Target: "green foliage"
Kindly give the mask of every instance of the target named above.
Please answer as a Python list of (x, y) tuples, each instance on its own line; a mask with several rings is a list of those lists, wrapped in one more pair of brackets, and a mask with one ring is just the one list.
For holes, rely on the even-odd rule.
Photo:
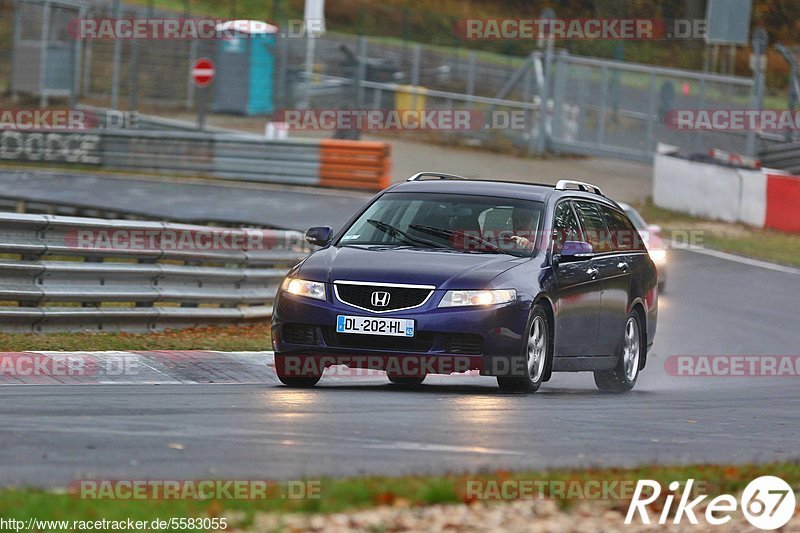
[(270, 323), (262, 323), (257, 325), (242, 327), (211, 327), (180, 330), (172, 330), (156, 333), (139, 334), (121, 333), (95, 333), (91, 332), (75, 333), (21, 334), (0, 332), (0, 351), (14, 352), (47, 350), (62, 351), (81, 351), (89, 347), (93, 350), (100, 351), (151, 350), (209, 350), (232, 351), (262, 351), (271, 349)]
[[(379, 506), (409, 506), (469, 502), (463, 490), (467, 479), (501, 482), (510, 480), (527, 481), (533, 480), (555, 482), (609, 481), (653, 479), (665, 486), (671, 481), (693, 479), (704, 486), (703, 493), (712, 496), (738, 493), (752, 480), (762, 475), (777, 475), (795, 487), (800, 481), (800, 466), (796, 463), (772, 463), (774, 464), (733, 466), (729, 465), (645, 466), (630, 469), (618, 468), (569, 469), (534, 472), (517, 472), (499, 471), (470, 474), (436, 476), (372, 477), (319, 480), (319, 499), (305, 499), (275, 498), (263, 500), (81, 500), (76, 495), (33, 489), (3, 489), (0, 493), (0, 516), (23, 520), (33, 517), (42, 520), (120, 520), (129, 518), (136, 520), (168, 519), (172, 517), (217, 517), (239, 512), (241, 525), (251, 524), (255, 512), (290, 513), (330, 513)], [(568, 499), (559, 501), (562, 507), (568, 508), (578, 502)]]

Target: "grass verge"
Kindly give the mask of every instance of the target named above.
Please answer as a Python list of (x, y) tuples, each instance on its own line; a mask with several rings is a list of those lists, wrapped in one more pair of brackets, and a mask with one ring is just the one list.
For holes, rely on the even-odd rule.
[(760, 260), (796, 267), (800, 267), (800, 235), (787, 233), (766, 229), (759, 229), (742, 224), (713, 221), (658, 207), (649, 200), (645, 203), (634, 206), (649, 223), (663, 226), (663, 235), (684, 243), (688, 235), (696, 235), (701, 242), (692, 242), (706, 247)]
[(161, 350), (208, 350), (231, 351), (258, 351), (271, 350), (270, 328), (268, 323), (242, 327), (212, 327), (138, 334), (125, 333), (54, 333), (33, 335), (29, 334), (0, 333), (0, 351), (14, 352), (21, 351), (85, 351), (89, 346), (92, 351)]
[[(301, 499), (286, 498), (284, 490), (268, 491), (272, 498), (256, 500), (140, 500), (80, 499), (76, 494), (29, 489), (5, 489), (0, 492), (0, 513), (3, 517), (26, 521), (30, 518), (45, 520), (151, 520), (178, 517), (215, 517), (237, 515), (238, 526), (250, 525), (256, 512), (287, 513), (329, 513), (369, 508), (381, 505), (404, 506), (468, 503), (475, 500), (465, 491), (467, 479), (497, 482), (519, 481), (543, 483), (547, 488), (563, 481), (568, 486), (579, 486), (585, 481), (607, 483), (652, 479), (666, 486), (672, 481), (681, 481), (684, 486), (687, 479), (694, 479), (702, 494), (713, 496), (721, 494), (738, 494), (752, 480), (763, 475), (779, 476), (794, 487), (800, 486), (800, 463), (785, 462), (760, 465), (732, 466), (721, 465), (651, 466), (628, 469), (577, 469), (514, 473), (495, 472), (471, 475), (382, 477), (308, 480), (318, 484), (318, 497)], [(569, 507), (585, 498), (567, 499), (545, 491), (546, 495), (557, 500), (562, 507)], [(629, 502), (629, 494), (609, 504)]]

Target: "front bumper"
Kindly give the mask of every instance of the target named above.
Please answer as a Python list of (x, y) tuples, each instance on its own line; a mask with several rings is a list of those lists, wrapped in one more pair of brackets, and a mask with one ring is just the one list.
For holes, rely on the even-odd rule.
[[(323, 361), (325, 365), (340, 364), (355, 367), (389, 370), (391, 365), (409, 358), (426, 369), (426, 373), (448, 373), (476, 369), (487, 375), (494, 374), (495, 358), (518, 357), (522, 352), (531, 304), (520, 299), (511, 303), (485, 307), (436, 308), (444, 292), (437, 290), (424, 306), (408, 310), (376, 314), (333, 300), (332, 295), (325, 301), (281, 293), (277, 296), (273, 313), (272, 330), (273, 349), (279, 356), (294, 355), (300, 359), (313, 358)], [(367, 316), (411, 319), (415, 320), (415, 336), (411, 338), (335, 333), (337, 315)]]

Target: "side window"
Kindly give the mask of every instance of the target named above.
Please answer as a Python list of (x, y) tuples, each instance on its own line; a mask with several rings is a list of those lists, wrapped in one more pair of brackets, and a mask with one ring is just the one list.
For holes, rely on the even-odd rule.
[(614, 209), (607, 206), (600, 206), (604, 215), (609, 229), (611, 233), (611, 239), (615, 251), (635, 251), (644, 250), (644, 246), (641, 237), (626, 215)]
[(565, 201), (557, 205), (554, 215), (553, 232), (553, 254), (560, 254), (565, 241), (582, 241), (580, 227), (569, 202)]
[(591, 244), (595, 253), (603, 253), (613, 251), (610, 236), (603, 216), (595, 203), (591, 202), (577, 201), (575, 203), (576, 210), (585, 235), (585, 240)]

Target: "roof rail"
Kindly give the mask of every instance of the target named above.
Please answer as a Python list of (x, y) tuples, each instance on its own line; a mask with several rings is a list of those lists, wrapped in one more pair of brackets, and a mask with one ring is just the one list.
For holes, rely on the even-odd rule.
[(602, 191), (598, 186), (588, 183), (571, 180), (559, 180), (554, 188), (557, 190), (566, 190), (569, 188), (574, 188), (581, 191), (585, 192), (589, 192), (603, 196), (605, 196)]
[(407, 181), (421, 181), (422, 178), (427, 177), (434, 177), (443, 180), (468, 180), (465, 177), (457, 175), (444, 173), (440, 172), (430, 171), (422, 171), (424, 172), (419, 172), (408, 178)]

